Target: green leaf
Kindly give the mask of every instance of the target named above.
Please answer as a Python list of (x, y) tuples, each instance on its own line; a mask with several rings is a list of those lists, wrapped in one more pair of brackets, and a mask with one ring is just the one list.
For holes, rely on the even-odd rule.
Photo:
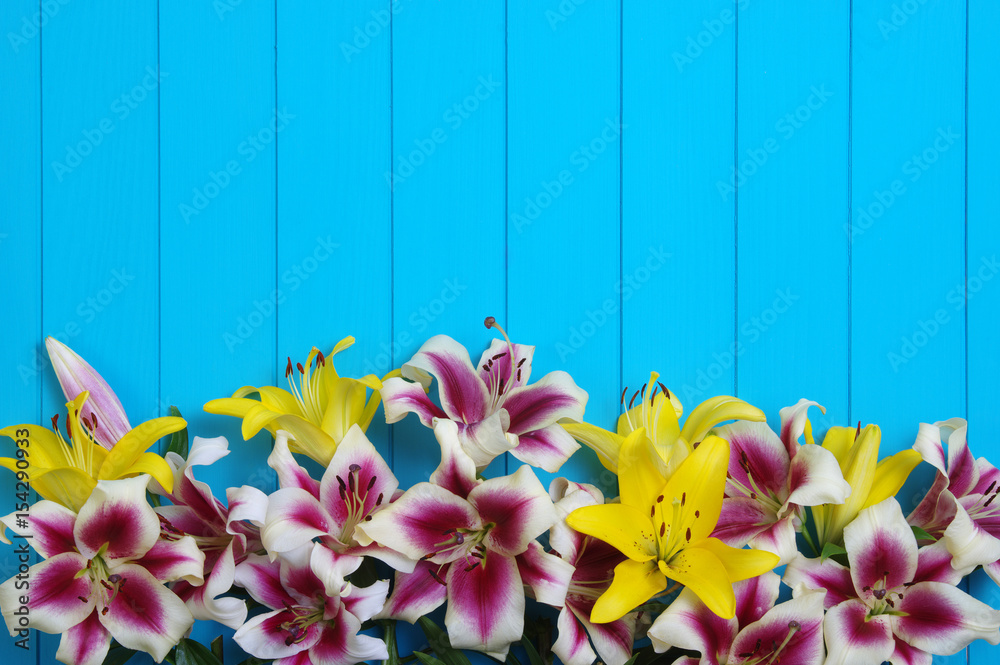
[(252, 656), (250, 656), (239, 665), (263, 665), (272, 661), (265, 660)]
[(917, 540), (925, 540), (936, 541), (937, 539), (932, 535), (920, 527), (911, 525), (911, 529), (913, 533)]
[(137, 652), (136, 650), (130, 649), (115, 643), (110, 649), (102, 665), (123, 665), (134, 656)]
[[(172, 434), (166, 450), (164, 454), (170, 452), (174, 452), (186, 459), (188, 452), (188, 434), (186, 426), (185, 428)], [(181, 417), (180, 411), (174, 406), (170, 406), (170, 416), (177, 417)]]
[(223, 640), (222, 635), (218, 635), (211, 643), (211, 650), (212, 652), (220, 662), (224, 662), (223, 647)]
[(390, 620), (380, 621), (383, 627), (383, 634), (387, 649), (388, 659), (385, 661), (386, 665), (400, 665), (401, 661), (399, 656), (396, 635), (396, 625), (395, 621)]
[(428, 640), (428, 643), (434, 653), (437, 654), (446, 665), (471, 665), (469, 659), (459, 650), (454, 649), (451, 645), (446, 632), (429, 618), (425, 616), (419, 618), (418, 622), (421, 628)]
[(516, 657), (511, 649), (508, 653), (507, 658), (505, 662), (506, 665), (521, 665), (520, 661)]
[(442, 661), (435, 657), (428, 654), (422, 653), (424, 652), (415, 651), (413, 655), (424, 665), (445, 665)]
[(639, 653), (635, 653), (628, 661), (626, 661), (625, 665), (635, 665), (635, 664), (638, 659), (640, 654)]
[(179, 643), (176, 649), (176, 665), (222, 665), (221, 662), (211, 650), (198, 642), (190, 639), (184, 638)]
[(847, 554), (847, 550), (833, 543), (829, 542), (825, 544), (821, 553), (821, 561), (824, 561), (832, 556), (837, 555)]
[(546, 665), (533, 644), (525, 635), (521, 641), (521, 646), (525, 649), (531, 665)]

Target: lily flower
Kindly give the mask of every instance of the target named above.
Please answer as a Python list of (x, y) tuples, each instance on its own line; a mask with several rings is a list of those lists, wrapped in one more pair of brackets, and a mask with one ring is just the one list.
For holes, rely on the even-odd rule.
[(556, 478), (550, 485), (550, 495), (561, 519), (550, 529), (550, 545), (560, 558), (573, 566), (574, 570), (566, 591), (565, 601), (558, 617), (558, 638), (552, 647), (553, 651), (565, 665), (591, 665), (597, 657), (608, 665), (624, 665), (631, 656), (636, 627), (636, 613), (629, 613), (619, 620), (598, 624), (589, 621), (594, 604), (611, 584), (614, 568), (627, 558), (610, 544), (573, 530), (564, 519), (577, 508), (590, 505), (604, 505), (604, 496), (597, 487), (570, 482), (564, 478)]
[(76, 511), (80, 511), (99, 481), (149, 474), (165, 487), (171, 488), (173, 480), (171, 469), (160, 455), (146, 451), (162, 437), (185, 428), (187, 423), (179, 417), (154, 418), (130, 430), (108, 450), (94, 436), (101, 426), (98, 419), (83, 420), (90, 394), (85, 390), (66, 405), (68, 410), (66, 439), (58, 429), (58, 416), (52, 418), (52, 431), (33, 425), (23, 424), (0, 429), (0, 435), (14, 439), (29, 465), (27, 469), (19, 469), (14, 458), (0, 458), (0, 465), (14, 472), (25, 470), (31, 480), (32, 487), (39, 495)]
[(284, 554), (276, 562), (259, 555), (251, 555), (236, 568), (237, 583), (248, 591), (253, 598), (272, 610), (251, 619), (236, 631), (234, 640), (246, 651), (257, 658), (274, 661), (275, 665), (350, 665), (368, 660), (386, 660), (388, 656), (386, 645), (381, 639), (359, 634), (362, 623), (372, 618), (382, 607), (388, 590), (388, 580), (377, 581), (369, 587), (350, 586), (349, 593), (331, 594), (311, 565), (313, 549), (323, 547), (314, 543)]
[(612, 545), (629, 559), (616, 566), (612, 585), (596, 600), (591, 617), (593, 623), (605, 623), (616, 620), (665, 590), (670, 579), (691, 589), (715, 613), (724, 618), (735, 616), (735, 597), (731, 583), (762, 574), (777, 565), (778, 556), (769, 552), (732, 548), (711, 535), (721, 514), (730, 450), (729, 442), (715, 436), (707, 436), (680, 465), (669, 479), (650, 461), (661, 459), (641, 427), (628, 436), (621, 449), (619, 475), (621, 503), (580, 507), (568, 516), (567, 521), (572, 528)]
[(346, 576), (355, 570), (365, 555), (380, 559), (397, 570), (412, 571), (415, 563), (403, 554), (375, 544), (356, 528), (368, 522), (389, 504), (396, 494), (398, 481), (386, 463), (356, 424), (342, 440), (320, 482), (313, 479), (295, 461), (289, 451), (285, 432), (280, 430), (268, 464), (277, 471), (281, 488), (269, 497), (261, 536), (263, 545), (272, 558), (299, 548), (318, 538), (323, 547), (312, 550), (316, 560), (314, 571), (327, 585), (329, 595), (339, 594), (346, 585)]
[[(316, 346), (310, 351), (304, 366), (300, 363), (294, 365), (289, 357), (285, 373), (290, 390), (269, 386), (243, 386), (229, 398), (211, 400), (203, 406), (206, 412), (243, 418), (242, 433), (246, 441), (265, 428), (275, 437), (279, 429), (289, 432), (291, 452), (304, 454), (324, 466), (328, 465), (338, 445), (354, 424), (366, 431), (379, 405), (382, 382), (373, 374), (358, 379), (341, 377), (334, 367), (332, 357), (355, 343), (354, 337), (346, 337), (336, 344), (327, 357)], [(257, 393), (259, 400), (247, 396)], [(368, 389), (373, 392), (366, 398)], [(294, 377), (297, 369), (298, 383)]]
[(877, 425), (869, 425), (862, 429), (859, 424), (857, 429), (846, 427), (830, 427), (821, 446), (836, 456), (844, 478), (852, 488), (849, 497), (841, 504), (816, 506), (811, 509), (816, 528), (818, 540), (816, 544), (820, 551), (826, 543), (840, 544), (845, 526), (853, 521), (862, 510), (881, 502), (897, 493), (911, 472), (920, 463), (920, 454), (914, 450), (905, 450), (878, 461), (881, 432)]
[(895, 499), (890, 497), (875, 505), (863, 509), (855, 520), (843, 530), (844, 542), (850, 564), (849, 569), (832, 560), (808, 559), (801, 556), (787, 566), (784, 578), (786, 584), (826, 590), (825, 606), (827, 610), (824, 626), (829, 665), (877, 665), (887, 660), (897, 663), (928, 663), (933, 655), (952, 655), (979, 637), (994, 645), (1000, 643), (1000, 613), (954, 586), (971, 569), (957, 570), (950, 564), (951, 558), (941, 542), (919, 549), (914, 535)]
[(412, 622), (448, 600), (445, 622), (453, 648), (479, 650), (503, 661), (511, 643), (519, 639), (523, 633), (525, 601), (524, 584), (529, 584), (539, 602), (561, 606), (573, 567), (555, 556), (544, 552), (535, 539), (553, 525), (558, 517), (552, 502), (529, 466), (523, 466), (512, 475), (484, 480), (475, 478), (475, 464), (462, 447), (457, 424), (447, 419), (435, 422), (435, 434), (442, 446), (442, 462), (429, 482), (419, 483), (407, 490), (402, 496), (356, 528), (368, 538), (418, 561), (412, 573), (397, 573), (394, 591), (379, 618), (403, 619)]
[[(922, 458), (938, 470), (933, 485), (920, 503), (908, 517), (908, 523), (922, 528), (937, 539), (942, 539), (954, 557), (954, 565), (959, 568), (982, 565), (985, 572), (1000, 585), (1000, 504), (996, 499), (1000, 491), (1000, 471), (984, 458), (974, 459), (967, 445), (967, 422), (959, 417), (931, 424), (922, 423), (913, 449), (919, 452)], [(947, 458), (944, 448), (947, 443)]]
[(648, 632), (655, 651), (661, 653), (672, 647), (700, 652), (701, 658), (681, 657), (673, 665), (754, 665), (766, 663), (793, 663), (797, 665), (821, 665), (824, 660), (823, 632), (824, 590), (803, 591), (792, 600), (776, 605), (780, 583), (780, 577), (771, 571), (760, 576), (737, 582), (734, 587), (737, 603), (736, 615), (728, 620), (718, 617), (689, 589), (685, 589), (657, 619)]
[[(779, 565), (786, 564), (798, 553), (794, 533), (801, 530), (803, 507), (824, 504), (842, 504), (852, 491), (844, 479), (838, 461), (829, 450), (813, 445), (802, 445), (793, 439), (786, 444), (764, 423), (739, 421), (716, 430), (717, 434), (730, 442), (731, 451), (725, 497), (718, 525), (713, 534), (727, 544), (738, 547), (745, 545), (775, 553), (780, 557)], [(796, 411), (782, 408), (783, 421)]]
[[(55, 658), (71, 665), (100, 665), (106, 657), (112, 637), (125, 647), (147, 652), (159, 663), (192, 626), (194, 619), (182, 601), (162, 584), (181, 579), (197, 585), (202, 579), (204, 556), (189, 536), (175, 540), (161, 540), (159, 520), (145, 497), (149, 475), (121, 480), (100, 481), (78, 514), (57, 503), (43, 500), (31, 506), (27, 523), (13, 513), (2, 521), (29, 541), (45, 560), (31, 567), (27, 574), (31, 582), (28, 609), (29, 627), (62, 636)], [(23, 626), (15, 612), (22, 606), (23, 583), (14, 577), (0, 585), (0, 608), (12, 636)]]
[(153, 486), (151, 490), (168, 498), (172, 504), (155, 508), (164, 538), (191, 537), (205, 555), (204, 584), (194, 585), (182, 580), (173, 584), (172, 589), (185, 603), (196, 620), (215, 620), (235, 630), (246, 621), (247, 607), (241, 599), (220, 596), (230, 590), (235, 578), (235, 566), (246, 558), (248, 554), (262, 548), (258, 526), (244, 520), (249, 517), (262, 525), (268, 497), (259, 490), (248, 486), (228, 489), (229, 509), (215, 498), (210, 487), (194, 477), (194, 467), (209, 465), (229, 454), (228, 441), (223, 437), (207, 439), (195, 436), (186, 460), (174, 452), (167, 453), (166, 460), (173, 470), (174, 480), (172, 493)]
[[(486, 325), (500, 330), (505, 340), (494, 339), (475, 368), (466, 349), (450, 337), (441, 335), (430, 338), (402, 368), (402, 378), (387, 378), (382, 389), (387, 424), (396, 422), (414, 412), (424, 426), (433, 427), (434, 419), (450, 419), (458, 424), (459, 437), (465, 450), (481, 470), (497, 456), (509, 450), (515, 458), (553, 473), (580, 447), (557, 423), (564, 420), (582, 421), (588, 396), (565, 371), (553, 371), (529, 386), (534, 347), (511, 343), (500, 326), (490, 316)], [(437, 379), (441, 407), (434, 404), (427, 395), (432, 379)]]
[(659, 373), (652, 372), (648, 383), (634, 393), (626, 406), (627, 387), (621, 397), (624, 412), (618, 419), (616, 433), (587, 423), (566, 423), (561, 426), (576, 439), (594, 450), (603, 466), (613, 473), (618, 474), (620, 451), (627, 437), (638, 429), (643, 428), (666, 467), (668, 477), (701, 439), (718, 424), (730, 420), (765, 421), (765, 416), (762, 411), (737, 398), (725, 396), (714, 397), (698, 405), (681, 428), (679, 421), (684, 412), (678, 397), (658, 381)]

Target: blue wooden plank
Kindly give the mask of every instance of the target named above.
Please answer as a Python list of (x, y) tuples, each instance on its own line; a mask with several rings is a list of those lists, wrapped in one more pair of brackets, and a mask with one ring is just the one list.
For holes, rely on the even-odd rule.
[[(964, 281), (964, 150), (965, 6), (961, 3), (927, 3), (908, 13), (889, 2), (853, 3), (851, 182), (851, 278), (850, 417), (865, 422), (881, 424), (883, 455), (911, 446), (919, 424), (965, 414), (965, 315), (955, 299)], [(915, 506), (933, 478), (926, 468), (920, 468), (898, 495), (905, 512)], [(966, 663), (967, 649), (938, 662)]]
[(737, 161), (739, 301), (737, 305), (739, 329), (738, 389), (740, 396), (764, 410), (773, 428), (780, 426), (779, 410), (805, 396), (827, 407), (826, 414), (812, 413), (817, 435), (833, 424), (847, 424), (848, 268), (848, 237), (843, 226), (848, 195), (847, 178), (849, 4), (844, 0), (793, 12), (773, 4), (755, 4), (739, 14), (738, 140)]
[[(269, 3), (160, 3), (160, 49), (164, 80), (161, 101), (161, 312), (162, 407), (176, 404), (188, 420), (192, 435), (228, 437), (232, 453), (226, 461), (198, 473), (209, 482), (217, 496), (224, 497), (226, 487), (250, 484), (268, 491), (274, 489), (274, 474), (266, 465), (271, 437), (264, 435), (243, 443), (238, 419), (202, 413), (202, 405), (210, 399), (228, 396), (242, 385), (275, 385), (277, 304), (275, 170), (277, 141), (295, 122), (298, 109), (275, 106), (275, 4)], [(206, 643), (219, 633), (232, 634), (216, 624), (199, 623), (194, 635)], [(226, 639), (227, 660), (236, 661), (237, 647)]]
[[(1000, 254), (1000, 228), (996, 221), (1000, 215), (1000, 198), (996, 192), (993, 163), (1000, 150), (1000, 132), (995, 121), (1000, 95), (996, 87), (995, 64), (1000, 57), (1000, 45), (995, 38), (1000, 26), (1000, 7), (995, 3), (974, 0), (969, 3), (967, 77), (967, 218), (966, 309), (968, 328), (968, 418), (970, 425), (970, 445), (975, 457), (984, 456), (994, 464), (1000, 464), (1000, 445), (988, 434), (1000, 426), (1000, 414), (996, 410), (997, 378), (1000, 373), (1000, 357), (996, 352), (996, 331), (1000, 326), (1000, 281), (994, 279), (998, 271), (997, 258)], [(973, 595), (996, 608), (1000, 607), (1000, 591), (995, 583), (980, 571), (972, 578), (970, 586)], [(978, 640), (969, 647), (970, 662), (988, 662), (996, 659), (997, 648)]]
[[(391, 370), (391, 307), (390, 254), (390, 193), (383, 176), (389, 162), (390, 123), (389, 30), (390, 14), (386, 1), (321, 5), (299, 2), (278, 5), (278, 107), (295, 109), (295, 122), (281, 135), (278, 156), (278, 288), (283, 292), (278, 311), (278, 373), (283, 376), (286, 357), (302, 360), (314, 344), (326, 352), (341, 338), (353, 334), (357, 344), (336, 358), (337, 371), (346, 376), (383, 375)], [(367, 434), (382, 453), (387, 454), (387, 429), (380, 411)]]
[[(390, 168), (384, 169), (382, 183), (393, 196), (393, 325), (390, 343), (395, 367), (407, 361), (425, 339), (442, 332), (465, 344), (476, 361), (494, 333), (483, 328), (484, 317), (494, 314), (501, 323), (505, 306), (504, 221), (504, 17), (502, 4), (442, 2), (430, 4), (400, 4), (392, 24), (392, 77), (393, 137)], [(437, 445), (431, 433), (410, 416), (393, 428), (394, 468), (404, 487), (428, 478), (438, 461)]]
[[(114, 388), (134, 425), (154, 415), (158, 400), (157, 161), (157, 94), (160, 82), (157, 67), (155, 1), (137, 2), (128, 13), (110, 14), (102, 7), (84, 3), (64, 5), (44, 26), (41, 40), (43, 204), (43, 331), (63, 340), (93, 364)], [(64, 410), (65, 401), (52, 371), (44, 372), (42, 411), (47, 416)], [(51, 662), (59, 636), (44, 636), (39, 662)]]
[[(648, 380), (650, 370), (661, 372), (661, 382), (678, 395), (687, 412), (712, 395), (733, 393), (736, 359), (734, 344), (735, 251), (734, 232), (735, 195), (725, 190), (733, 161), (735, 132), (736, 14), (741, 9), (729, 0), (696, 4), (625, 2), (623, 20), (623, 114), (628, 130), (623, 141), (622, 272), (632, 280), (621, 287), (622, 315), (623, 381), (634, 389)], [(613, 388), (594, 397), (613, 407)], [(691, 325), (676, 325), (681, 318)]]
[[(586, 420), (607, 427), (616, 421), (621, 384), (621, 342), (620, 311), (622, 300), (620, 163), (623, 129), (621, 125), (620, 6), (616, 3), (558, 4), (550, 1), (542, 7), (520, 3), (508, 4), (508, 192), (507, 196), (509, 328), (512, 339), (537, 346), (532, 374), (539, 378), (551, 370), (567, 370), (590, 395)], [(602, 483), (602, 470), (593, 454), (582, 450), (558, 472), (582, 482)], [(553, 474), (539, 473), (545, 484)]]
[[(40, 407), (40, 390), (45, 354), (41, 351), (41, 258), (40, 59), (40, 41), (36, 24), (40, 22), (38, 2), (21, 0), (0, 6), (0, 25), (13, 27), (0, 51), (0, 80), (4, 80), (7, 102), (0, 104), (0, 125), (17, 130), (5, 132), (0, 139), (0, 151), (6, 158), (0, 168), (4, 185), (0, 192), (0, 209), (6, 212), (0, 227), (0, 283), (5, 284), (2, 301), (8, 324), (0, 327), (0, 345), (3, 361), (0, 365), (0, 385), (4, 386), (3, 427), (20, 423), (43, 423)], [(0, 660), (18, 663), (35, 663), (39, 653), (40, 634), (33, 631), (25, 636), (8, 637), (6, 631), (0, 643)], [(4, 547), (0, 556), (0, 579), (6, 580), (17, 574), (22, 563), (33, 564), (38, 558), (33, 554), (24, 559), (13, 547)], [(18, 509), (16, 476), (5, 471), (0, 476), (0, 511), (6, 514)], [(16, 442), (4, 439), (0, 444), (3, 457), (14, 457)]]

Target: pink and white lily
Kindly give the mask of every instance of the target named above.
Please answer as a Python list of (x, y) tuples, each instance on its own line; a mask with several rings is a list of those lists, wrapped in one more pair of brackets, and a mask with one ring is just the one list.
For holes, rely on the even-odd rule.
[(321, 574), (315, 574), (315, 550), (324, 547), (319, 544), (309, 544), (284, 554), (276, 562), (259, 555), (250, 555), (236, 570), (237, 583), (248, 591), (252, 597), (272, 610), (252, 618), (236, 631), (234, 639), (249, 654), (265, 660), (274, 659), (275, 665), (350, 665), (367, 660), (384, 660), (388, 658), (386, 645), (381, 639), (359, 634), (362, 623), (372, 618), (382, 607), (388, 591), (388, 580), (378, 581), (368, 587), (351, 586), (342, 593), (330, 594)]
[(314, 549), (312, 555), (317, 559), (315, 571), (326, 582), (329, 595), (339, 594), (346, 584), (346, 577), (360, 566), (362, 556), (372, 556), (399, 570), (412, 572), (415, 561), (391, 549), (375, 544), (356, 527), (369, 521), (390, 503), (398, 490), (398, 480), (358, 425), (353, 425), (339, 444), (320, 482), (310, 477), (307, 471), (297, 464), (289, 450), (285, 431), (279, 431), (268, 464), (277, 471), (281, 488), (269, 497), (264, 525), (261, 531), (263, 546), (273, 556), (295, 550), (318, 538), (323, 547)]
[(205, 584), (196, 586), (184, 581), (177, 581), (171, 588), (187, 605), (195, 619), (216, 621), (235, 629), (244, 623), (247, 613), (246, 603), (236, 598), (220, 596), (230, 590), (234, 581), (235, 565), (245, 559), (248, 553), (261, 549), (259, 526), (266, 510), (267, 497), (258, 489), (248, 486), (228, 489), (229, 509), (215, 498), (210, 487), (194, 477), (194, 467), (210, 465), (229, 454), (228, 442), (224, 437), (210, 438), (195, 437), (186, 460), (176, 453), (167, 453), (166, 460), (174, 473), (173, 491), (168, 494), (154, 484), (153, 490), (167, 497), (173, 503), (156, 508), (164, 538), (192, 537), (205, 555)]
[(1000, 613), (954, 586), (970, 569), (954, 569), (949, 554), (941, 542), (920, 549), (897, 501), (891, 497), (865, 509), (844, 530), (844, 541), (850, 563), (850, 569), (833, 560), (807, 559), (800, 556), (787, 566), (784, 578), (786, 584), (826, 590), (825, 606), (827, 610), (824, 627), (829, 664), (877, 665), (887, 660), (897, 663), (930, 663), (932, 654), (952, 655), (978, 638), (993, 644), (1000, 644)]
[(27, 523), (11, 514), (2, 521), (28, 540), (45, 560), (31, 567), (25, 577), (30, 580), (30, 591), (27, 595), (16, 576), (0, 585), (0, 607), (11, 634), (24, 627), (15, 614), (28, 594), (28, 627), (62, 636), (56, 659), (71, 665), (100, 665), (107, 654), (112, 637), (125, 647), (149, 653), (159, 663), (192, 626), (194, 619), (182, 600), (163, 585), (181, 579), (193, 584), (201, 584), (205, 557), (191, 537), (169, 540), (161, 539), (159, 519), (145, 498), (148, 474), (122, 480), (100, 481), (78, 514), (56, 503), (43, 500), (31, 506)]
[(575, 483), (558, 477), (550, 486), (550, 494), (560, 518), (550, 531), (550, 546), (562, 559), (574, 568), (567, 586), (565, 601), (558, 617), (558, 638), (552, 647), (553, 651), (565, 665), (589, 665), (598, 658), (608, 665), (624, 665), (631, 656), (636, 629), (637, 613), (630, 613), (618, 620), (606, 623), (593, 623), (590, 619), (595, 602), (610, 586), (616, 566), (627, 558), (615, 548), (600, 540), (573, 530), (565, 521), (566, 516), (581, 506), (600, 505), (605, 502), (603, 494), (595, 486)]
[(725, 497), (719, 522), (713, 535), (729, 545), (739, 547), (746, 545), (775, 553), (781, 558), (779, 565), (787, 564), (798, 552), (794, 534), (801, 529), (804, 507), (825, 504), (842, 504), (851, 492), (851, 487), (844, 478), (836, 457), (823, 447), (809, 444), (801, 445), (798, 439), (805, 427), (805, 412), (815, 402), (801, 400), (797, 405), (781, 409), (783, 441), (763, 422), (738, 421), (718, 429), (717, 434), (730, 442), (731, 452)]
[[(518, 460), (554, 473), (580, 446), (558, 423), (582, 421), (588, 396), (565, 371), (553, 371), (529, 386), (534, 347), (494, 339), (475, 368), (466, 349), (450, 337), (439, 335), (427, 340), (401, 370), (404, 378), (390, 378), (385, 381), (381, 392), (388, 424), (397, 422), (411, 412), (417, 414), (424, 426), (433, 427), (434, 419), (450, 419), (456, 423), (463, 448), (482, 470), (497, 456), (509, 450)], [(430, 400), (427, 394), (433, 378), (437, 379), (440, 407)]]
[(1000, 471), (984, 458), (974, 459), (967, 445), (967, 422), (959, 417), (932, 424), (921, 423), (914, 449), (918, 451), (923, 459), (937, 469), (934, 483), (920, 503), (908, 517), (908, 522), (923, 529), (936, 538), (942, 539), (954, 557), (954, 565), (959, 568), (982, 566), (988, 575), (1000, 585), (1000, 501), (996, 500), (1000, 490)]
[(394, 591), (380, 617), (413, 621), (449, 600), (445, 621), (453, 648), (480, 650), (502, 660), (512, 642), (519, 639), (523, 630), (525, 602), (524, 583), (529, 585), (538, 601), (560, 607), (572, 570), (564, 561), (544, 551), (534, 540), (553, 525), (558, 517), (551, 500), (530, 468), (524, 465), (513, 475), (485, 480), (476, 479), (474, 461), (465, 453), (459, 438), (458, 425), (448, 419), (435, 423), (435, 434), (442, 447), (442, 462), (428, 482), (418, 484), (357, 528), (370, 539), (419, 561), (412, 573), (397, 572)]
[(672, 647), (700, 652), (701, 658), (681, 657), (673, 665), (755, 665), (761, 663), (784, 663), (798, 665), (820, 665), (824, 660), (823, 635), (824, 592), (820, 590), (802, 591), (792, 600), (776, 605), (780, 583), (780, 577), (771, 571), (760, 576), (737, 582), (734, 586), (737, 608), (735, 618), (724, 619), (715, 614), (689, 589), (685, 588), (674, 602), (658, 617), (648, 632), (655, 651), (663, 652)]

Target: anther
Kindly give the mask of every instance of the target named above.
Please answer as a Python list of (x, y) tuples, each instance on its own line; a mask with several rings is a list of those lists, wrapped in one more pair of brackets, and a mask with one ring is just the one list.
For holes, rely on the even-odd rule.
[(521, 358), (519, 362), (517, 363), (516, 367), (519, 368), (525, 363), (526, 359), (527, 358)]
[(360, 465), (356, 464), (357, 463), (352, 463), (349, 467), (349, 471), (352, 473), (356, 473), (360, 471), (361, 469)]
[(88, 602), (88, 598), (81, 595), (82, 596), (77, 596), (77, 597), (81, 602), (86, 603)]
[(352, 472), (348, 476), (348, 482), (349, 488), (351, 493), (354, 493), (356, 489), (355, 480), (355, 475), (352, 468)]
[(296, 367), (299, 373), (301, 374), (305, 374), (304, 369), (301, 363), (296, 363)]
[(686, 499), (686, 492), (684, 492), (682, 493), (681, 504), (679, 504), (683, 507), (685, 505)]
[(625, 399), (628, 389), (627, 385), (624, 389), (620, 398), (620, 402), (623, 404), (625, 403)]
[(664, 499), (665, 498), (664, 495), (659, 495), (656, 500), (657, 503), (661, 503)]
[(685, 537), (686, 535), (686, 541), (690, 543), (691, 537), (691, 529), (687, 527)]
[(491, 360), (497, 360), (507, 355), (506, 352), (502, 352), (492, 356)]
[(293, 371), (292, 361), (291, 363), (290, 357), (288, 357), (285, 373), (286, 378), (288, 378), (292, 375)]
[(700, 510), (696, 510), (695, 512), (695, 516), (696, 518), (700, 518)]
[(380, 493), (377, 498), (375, 506), (379, 506), (383, 502), (384, 494)]
[(446, 586), (446, 584), (441, 578), (437, 572), (433, 570), (429, 570), (429, 572), (433, 579), (437, 582), (443, 586)]
[(58, 425), (59, 415), (58, 413), (51, 417), (52, 426), (54, 430), (58, 430)]
[(666, 523), (661, 523), (660, 530), (660, 537), (664, 537), (666, 528)]
[(883, 588), (873, 590), (873, 594), (877, 600), (881, 600), (885, 598), (887, 591)]
[(377, 477), (373, 475), (370, 479), (367, 487), (366, 491), (370, 491), (374, 485), (376, 481)]
[(640, 391), (638, 389), (633, 395), (628, 405), (628, 409), (631, 409), (636, 399), (639, 395)]
[(322, 352), (318, 350), (317, 355), (318, 364), (321, 365), (325, 366), (325, 358)]
[(669, 390), (666, 388), (662, 382), (657, 382), (661, 389), (663, 393), (667, 398), (668, 399), (672, 398), (671, 397)]

